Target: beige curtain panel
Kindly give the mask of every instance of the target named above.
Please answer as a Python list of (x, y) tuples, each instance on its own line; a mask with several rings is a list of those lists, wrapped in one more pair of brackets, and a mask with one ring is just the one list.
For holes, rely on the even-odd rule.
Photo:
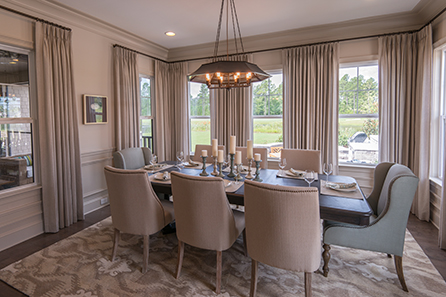
[[(442, 191), (440, 211), (439, 232), (439, 245), (441, 249), (446, 249), (446, 137), (444, 137), (443, 150), (443, 170)], [(443, 131), (446, 131), (446, 118), (443, 118)]]
[(115, 133), (116, 149), (120, 150), (131, 147), (140, 147), (139, 124), (140, 107), (139, 90), (139, 73), (137, 65), (137, 53), (120, 47), (114, 47), (113, 51), (114, 67), (114, 73), (115, 119)]
[(432, 70), (432, 30), (430, 24), (417, 33), (408, 33), (379, 37), (379, 71), (380, 121), (379, 125), (380, 133), (380, 162), (386, 161), (399, 163), (408, 166), (420, 180), (417, 192), (414, 199), (411, 210), (419, 219), (429, 221), (430, 212), (429, 167), (430, 119), (430, 113)]
[(78, 126), (80, 121), (77, 108), (81, 101), (75, 94), (72, 61), (71, 32), (45, 23), (37, 22), (35, 27), (36, 47), (36, 55), (37, 87), (40, 148), (42, 195), (43, 205), (44, 227), (45, 232), (56, 232), (84, 218), (83, 213), (83, 203), (80, 150), (79, 145)]
[[(210, 90), (211, 118), (211, 137), (218, 139), (218, 143), (229, 147), (229, 137), (233, 135), (237, 136), (236, 141), (236, 146), (247, 146), (247, 140), (252, 138), (251, 132), (252, 130), (252, 87), (244, 87), (245, 88), (217, 89)], [(234, 61), (245, 61), (252, 62), (252, 54), (247, 55), (237, 55), (229, 57), (229, 60)], [(227, 59), (225, 57), (221, 59)]]
[(177, 151), (183, 151), (185, 155), (189, 155), (189, 130), (188, 113), (189, 109), (188, 98), (187, 62), (169, 64), (157, 60), (155, 63), (155, 90), (156, 94), (155, 111), (155, 153), (158, 155), (159, 161), (170, 160), (175, 160)]
[(322, 163), (328, 162), (333, 164), (334, 175), (336, 174), (338, 161), (337, 139), (338, 105), (338, 43), (325, 44), (287, 49), (283, 50), (283, 59), (284, 63), (283, 70), (284, 91), (283, 114), (283, 132), (284, 148), (290, 148), (320, 150)]

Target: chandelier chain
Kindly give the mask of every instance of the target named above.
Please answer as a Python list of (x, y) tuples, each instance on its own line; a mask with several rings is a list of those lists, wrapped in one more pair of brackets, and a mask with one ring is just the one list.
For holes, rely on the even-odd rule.
[(223, 0), (221, 6), (219, 20), (217, 31), (216, 39), (214, 49), (214, 54), (213, 61), (215, 62), (217, 60), (218, 52), (219, 41), (221, 28), (222, 16), (223, 16), (224, 0)]
[[(241, 35), (241, 32), (238, 19), (237, 12), (235, 6), (235, 2), (236, 1), (232, 0), (231, 1), (233, 8), (235, 16), (235, 18), (237, 26), (239, 36), (241, 48), (241, 52), (243, 53), (245, 52), (244, 49), (243, 43)], [(235, 34), (235, 38), (237, 41), (237, 38)]]

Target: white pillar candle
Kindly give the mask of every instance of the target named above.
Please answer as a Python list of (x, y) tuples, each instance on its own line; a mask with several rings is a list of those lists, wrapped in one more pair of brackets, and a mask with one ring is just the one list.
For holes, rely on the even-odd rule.
[(260, 157), (262, 156), (258, 153), (257, 153), (255, 154), (254, 155), (254, 159), (255, 161), (259, 161), (262, 159)]
[(224, 151), (222, 150), (218, 150), (218, 163), (223, 163), (224, 161)]
[(201, 155), (203, 157), (207, 157), (207, 150), (202, 150)]
[(247, 140), (247, 157), (248, 159), (252, 159), (253, 157), (253, 144), (252, 140)]
[(230, 136), (230, 140), (229, 153), (231, 154), (235, 154), (236, 148), (236, 136)]
[(241, 157), (241, 151), (236, 151), (235, 158), (235, 164), (242, 164)]
[(212, 139), (212, 155), (213, 157), (217, 157), (218, 153), (218, 140), (216, 139)]

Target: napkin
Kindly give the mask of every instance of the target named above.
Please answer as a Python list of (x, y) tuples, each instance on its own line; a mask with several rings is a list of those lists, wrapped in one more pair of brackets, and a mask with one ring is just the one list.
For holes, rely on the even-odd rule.
[(305, 172), (306, 171), (296, 170), (292, 168), (290, 168), (289, 172), (296, 176), (300, 177), (304, 176)]
[(344, 189), (348, 189), (352, 188), (356, 186), (356, 184), (355, 182), (349, 183), (331, 182), (326, 182), (326, 187), (335, 190)]
[(195, 162), (191, 160), (189, 160), (189, 162), (184, 165), (187, 167), (195, 167), (200, 166), (200, 164)]

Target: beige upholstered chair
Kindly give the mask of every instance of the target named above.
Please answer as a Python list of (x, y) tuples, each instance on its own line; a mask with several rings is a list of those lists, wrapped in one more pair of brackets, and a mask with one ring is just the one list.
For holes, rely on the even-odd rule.
[(108, 190), (111, 213), (114, 230), (114, 242), (112, 256), (112, 262), (116, 255), (121, 232), (143, 236), (143, 273), (147, 272), (149, 253), (149, 235), (153, 234), (159, 231), (174, 220), (174, 211), (172, 202), (164, 200), (160, 201), (154, 192), (146, 172), (142, 170), (127, 170), (114, 168), (107, 165), (104, 169)]
[(178, 240), (178, 263), (177, 267), (176, 278), (180, 276), (184, 252), (184, 243), (200, 248), (217, 251), (216, 293), (220, 293), (222, 268), (222, 251), (230, 248), (245, 228), (245, 222), (243, 213), (230, 208), (224, 188), (224, 183), (222, 179), (217, 177), (201, 177), (191, 176), (176, 172), (172, 172), (171, 175), (173, 197), (176, 220), (176, 232)]
[(251, 291), (249, 296), (255, 296), (257, 285), (257, 267), (259, 262), (278, 268), (305, 273), (305, 296), (311, 296), (311, 274), (318, 269), (320, 264), (321, 227), (318, 189), (313, 187), (294, 187), (271, 185), (245, 180), (245, 209), (247, 250), (252, 260)]
[(286, 158), (287, 163), (286, 170), (291, 168), (299, 170), (310, 170), (314, 171), (318, 173), (322, 173), (321, 167), (321, 155), (320, 151), (316, 150), (287, 149), (282, 149), (281, 154), (281, 158)]
[[(260, 162), (260, 168), (265, 169), (269, 168), (268, 167), (267, 154), (268, 156), (268, 149), (266, 148), (253, 148), (253, 154), (255, 154), (257, 153), (261, 155), (261, 158), (262, 162)], [(248, 165), (247, 154), (247, 147), (236, 147), (236, 151), (241, 151), (242, 157), (242, 161), (243, 165)], [(255, 167), (255, 163), (253, 161), (252, 166)]]
[(114, 152), (113, 157), (114, 167), (122, 169), (139, 169), (146, 165), (150, 164), (152, 157), (152, 153), (150, 149), (145, 147), (138, 148), (129, 148)]
[[(212, 145), (208, 145), (196, 144), (193, 159), (192, 157), (192, 161), (201, 162), (202, 162), (201, 154), (202, 150), (207, 150), (208, 156), (209, 157), (211, 157), (212, 153)], [(225, 153), (225, 146), (223, 145), (218, 145), (218, 150), (223, 150)], [(207, 159), (207, 163), (212, 161), (213, 160)]]

